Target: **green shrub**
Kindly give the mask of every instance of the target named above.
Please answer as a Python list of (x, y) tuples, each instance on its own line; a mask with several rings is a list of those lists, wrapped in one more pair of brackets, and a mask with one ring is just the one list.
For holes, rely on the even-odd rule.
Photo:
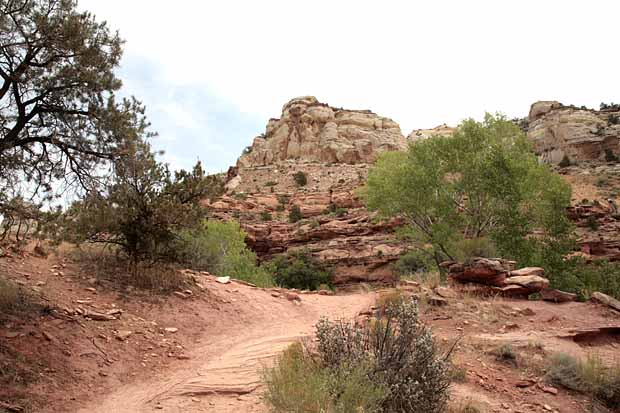
[(303, 217), (300, 207), (297, 205), (293, 205), (289, 213), (289, 220), (291, 223), (295, 223), (301, 220)]
[(604, 152), (605, 152), (605, 161), (608, 162), (618, 162), (619, 158), (615, 155), (611, 149), (607, 148)]
[(562, 168), (565, 168), (570, 166), (571, 165), (571, 161), (569, 157), (565, 154), (562, 159), (559, 163), (558, 166)]
[[(401, 218), (415, 246), (432, 248), (433, 252), (454, 260), (465, 251), (467, 256), (476, 253), (491, 254), (496, 247), (499, 256), (517, 261), (521, 265), (541, 265), (543, 253), (560, 262), (570, 251), (573, 229), (565, 211), (571, 201), (571, 186), (547, 165), (540, 163), (523, 131), (503, 116), (486, 114), (484, 122), (465, 120), (451, 136), (422, 140), (410, 145), (407, 152), (387, 152), (382, 154), (370, 170), (367, 184), (360, 192), (370, 210), (377, 210), (383, 217)], [(462, 238), (478, 240), (491, 239), (492, 243), (473, 245)]]
[(497, 256), (497, 251), (495, 246), (491, 240), (487, 237), (477, 237), (479, 238), (465, 239), (461, 239), (455, 243), (455, 257), (458, 262), (470, 262), (472, 259), (477, 257), (492, 258)]
[(552, 288), (556, 288), (568, 292), (576, 293), (581, 300), (585, 300), (589, 298), (593, 292), (599, 291), (616, 298), (620, 299), (620, 263), (603, 261), (596, 261), (589, 263), (582, 259), (578, 258), (572, 258), (554, 262), (543, 262), (542, 267), (546, 268), (545, 277), (549, 279)]
[(275, 258), (269, 263), (267, 267), (272, 274), (276, 284), (282, 287), (312, 290), (316, 290), (323, 284), (331, 284), (330, 273), (307, 251), (298, 251), (285, 256), (279, 256)]
[(421, 251), (415, 250), (411, 250), (400, 257), (392, 266), (394, 273), (400, 276), (408, 276), (419, 272), (428, 271), (433, 265), (428, 255)]
[(273, 181), (269, 181), (264, 184), (267, 187), (272, 187), (277, 185), (277, 182)]
[(595, 216), (591, 215), (590, 217), (589, 215), (586, 221), (587, 226), (590, 230), (595, 231), (599, 229), (599, 226), (598, 221)]
[(235, 220), (226, 222), (213, 220), (204, 221), (197, 227), (192, 229), (179, 231), (175, 251), (179, 262), (198, 270), (205, 270), (220, 276), (228, 276), (253, 283), (260, 286), (269, 286), (273, 285), (272, 279), (264, 269), (257, 266), (256, 261), (256, 255), (246, 247), (245, 241), (246, 235)]
[(331, 322), (325, 319), (320, 320), (317, 326), (318, 352), (321, 365), (331, 370), (339, 370), (343, 368), (366, 367), (371, 382), (383, 386), (387, 390), (385, 398), (381, 401), (381, 411), (386, 412), (437, 413), (445, 412), (450, 382), (450, 367), (444, 356), (440, 358), (430, 330), (419, 321), (417, 303), (411, 300), (402, 301), (386, 310), (385, 319), (379, 314), (363, 326), (344, 322)]
[(272, 214), (266, 211), (264, 211), (260, 213), (260, 217), (262, 221), (272, 221), (273, 219)]
[(591, 397), (595, 400), (599, 401), (605, 404), (610, 408), (614, 410), (620, 408), (620, 366), (610, 367), (606, 367), (598, 356), (589, 355), (585, 360), (579, 360), (567, 354), (559, 353), (552, 356), (548, 369), (546, 380), (552, 384), (564, 387), (568, 389), (580, 392)]
[(307, 185), (307, 178), (306, 174), (302, 171), (297, 171), (293, 176), (293, 178), (298, 187), (302, 187), (306, 185)]
[(278, 357), (275, 367), (266, 370), (263, 374), (263, 379), (266, 385), (264, 396), (267, 403), (273, 412), (285, 413), (296, 412), (304, 413), (327, 412), (339, 413), (360, 412), (379, 412), (379, 404), (384, 397), (385, 390), (369, 380), (367, 373), (364, 368), (330, 370), (323, 368), (308, 354), (299, 342), (290, 346), (283, 354)]
[(280, 205), (285, 206), (290, 202), (290, 196), (285, 194), (278, 194), (277, 196), (278, 202)]
[(333, 215), (337, 217), (341, 217), (345, 216), (348, 212), (349, 211), (345, 208), (337, 207), (338, 206), (334, 203), (330, 203), (329, 205), (324, 212), (324, 214), (326, 214)]

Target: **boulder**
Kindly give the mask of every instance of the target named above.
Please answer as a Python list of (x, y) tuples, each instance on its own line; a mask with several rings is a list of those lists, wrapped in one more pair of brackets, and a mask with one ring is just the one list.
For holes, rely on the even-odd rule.
[(559, 303), (571, 302), (576, 301), (577, 295), (555, 289), (546, 288), (541, 291), (541, 295), (543, 300), (548, 301)]
[(532, 293), (541, 291), (549, 286), (549, 280), (545, 278), (539, 276), (533, 275), (527, 276), (517, 276), (508, 278), (505, 282), (508, 285), (517, 285), (527, 289)]
[(457, 295), (455, 291), (449, 288), (438, 286), (433, 290), (435, 294), (436, 294), (441, 297), (448, 299), (453, 299), (457, 297)]
[(593, 301), (607, 306), (615, 310), (620, 312), (620, 301), (603, 293), (599, 292), (596, 292), (592, 294), (591, 299)]
[(526, 276), (544, 276), (545, 272), (546, 271), (542, 268), (538, 267), (527, 267), (515, 270), (514, 270), (509, 273), (509, 277)]
[(469, 263), (463, 264), (458, 263), (452, 264), (449, 268), (449, 276), (454, 280), (461, 283), (475, 283), (499, 287), (504, 286), (508, 272), (512, 269), (509, 263), (503, 260), (495, 260), (483, 258), (478, 258)]

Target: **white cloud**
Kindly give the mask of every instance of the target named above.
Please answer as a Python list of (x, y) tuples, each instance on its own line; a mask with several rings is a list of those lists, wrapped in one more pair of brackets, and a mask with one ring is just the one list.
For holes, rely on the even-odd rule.
[[(400, 123), (406, 134), (413, 128), (434, 126), (443, 122), (454, 123), (468, 116), (480, 117), (484, 111), (502, 111), (511, 116), (524, 115), (535, 100), (554, 99), (578, 105), (598, 106), (601, 101), (620, 100), (620, 57), (617, 40), (617, 19), (620, 14), (620, 3), (616, 1), (527, 0), (511, 1), (333, 1), (315, 0), (311, 2), (272, 1), (245, 1), (81, 0), (79, 5), (106, 20), (127, 40), (126, 55), (157, 61), (165, 84), (207, 89), (223, 100), (233, 104), (242, 112), (267, 119), (278, 116), (282, 105), (294, 96), (310, 94), (335, 106), (373, 110)], [(171, 108), (184, 103), (173, 101)]]

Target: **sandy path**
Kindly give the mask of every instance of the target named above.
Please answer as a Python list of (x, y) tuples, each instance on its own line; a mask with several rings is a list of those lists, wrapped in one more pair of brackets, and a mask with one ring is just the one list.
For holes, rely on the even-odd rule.
[(313, 333), (314, 324), (323, 316), (331, 318), (351, 318), (361, 310), (369, 307), (374, 301), (373, 294), (356, 294), (336, 297), (312, 295), (302, 296), (302, 303), (299, 307), (287, 301), (269, 313), (257, 314), (256, 321), (249, 326), (242, 326), (231, 322), (231, 327), (215, 336), (206, 337), (202, 344), (190, 352), (190, 360), (179, 362), (175, 368), (160, 375), (122, 387), (83, 408), (80, 412), (150, 412), (155, 411), (178, 412), (264, 412), (260, 396), (260, 374), (262, 367), (291, 343)]

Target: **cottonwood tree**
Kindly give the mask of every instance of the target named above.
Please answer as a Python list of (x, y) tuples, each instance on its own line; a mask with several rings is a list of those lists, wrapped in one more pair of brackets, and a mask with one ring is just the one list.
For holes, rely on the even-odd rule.
[(520, 128), (502, 116), (487, 115), (482, 123), (466, 119), (452, 136), (431, 138), (411, 144), (408, 152), (385, 153), (370, 171), (367, 185), (363, 192), (370, 209), (377, 210), (386, 216), (402, 216), (408, 224), (409, 234), (417, 246), (431, 253), (438, 261), (442, 258), (460, 258), (462, 246), (469, 240), (480, 245), (480, 240), (488, 240), (502, 255), (519, 260), (521, 264), (544, 264), (559, 263), (570, 246), (571, 227), (564, 211), (570, 202), (570, 186), (546, 166), (538, 162), (537, 157), (531, 152), (529, 143)]
[(122, 42), (118, 35), (87, 12), (78, 12), (76, 0), (2, 0), (0, 7), (0, 209), (10, 196), (24, 193), (49, 196), (61, 188), (89, 188), (103, 172), (107, 172), (106, 164), (113, 159), (120, 145), (125, 139), (140, 136), (148, 125), (143, 115), (144, 108), (134, 99), (116, 100), (115, 93), (122, 85), (114, 73), (122, 55)]

